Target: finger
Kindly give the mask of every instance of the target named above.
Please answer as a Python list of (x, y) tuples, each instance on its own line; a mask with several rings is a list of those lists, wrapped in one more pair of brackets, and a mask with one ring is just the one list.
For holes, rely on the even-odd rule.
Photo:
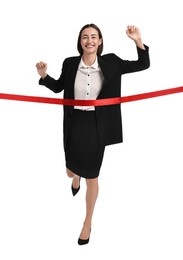
[(131, 25), (128, 25), (127, 28), (128, 31), (132, 30), (131, 29)]
[(40, 62), (38, 63), (36, 63), (36, 67), (39, 68), (40, 68)]
[(36, 64), (36, 66), (38, 70), (41, 69), (42, 69), (42, 67), (40, 63), (38, 64)]
[(43, 68), (45, 67), (45, 63), (44, 62), (40, 62), (39, 65), (42, 69)]
[(36, 66), (38, 69), (42, 69), (46, 67), (47, 65), (47, 64), (43, 62), (40, 62), (36, 64)]
[(128, 25), (127, 29), (129, 33), (133, 33), (134, 31), (134, 27), (135, 29), (134, 25)]
[(139, 28), (137, 27), (135, 27), (135, 31), (138, 32), (139, 30)]
[(133, 24), (131, 27), (131, 32), (135, 32), (135, 26)]

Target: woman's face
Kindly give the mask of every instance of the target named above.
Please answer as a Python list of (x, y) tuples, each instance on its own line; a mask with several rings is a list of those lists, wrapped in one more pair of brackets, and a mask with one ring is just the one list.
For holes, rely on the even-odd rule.
[(99, 39), (98, 31), (95, 29), (91, 27), (90, 27), (83, 30), (81, 36), (81, 46), (83, 50), (83, 54), (96, 54), (97, 52), (98, 46), (102, 43), (102, 39)]

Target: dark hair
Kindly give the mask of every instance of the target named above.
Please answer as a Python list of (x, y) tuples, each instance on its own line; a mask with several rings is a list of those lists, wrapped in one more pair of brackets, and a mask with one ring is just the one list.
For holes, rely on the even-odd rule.
[[(92, 24), (87, 24), (81, 28), (80, 32), (79, 33), (77, 44), (77, 47), (78, 51), (80, 54), (81, 55), (83, 54), (83, 50), (81, 46), (81, 37), (83, 30), (87, 29), (85, 28), (89, 28), (91, 27), (95, 29), (96, 30), (97, 30), (99, 36), (99, 40), (100, 39), (104, 38), (102, 36), (102, 34), (100, 30), (95, 24), (91, 23)], [(103, 39), (102, 42), (100, 46), (99, 46), (97, 50), (97, 54), (100, 55), (102, 53), (103, 49)]]

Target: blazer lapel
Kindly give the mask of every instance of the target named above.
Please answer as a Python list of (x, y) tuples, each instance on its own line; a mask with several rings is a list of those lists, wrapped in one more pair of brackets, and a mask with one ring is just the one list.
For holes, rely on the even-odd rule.
[(69, 82), (68, 87), (69, 85), (69, 95), (71, 99), (74, 99), (74, 85), (77, 72), (79, 63), (81, 59), (81, 56), (77, 56), (79, 57), (75, 57), (77, 58), (73, 60), (70, 66), (70, 71)]
[(100, 56), (98, 56), (98, 62), (104, 77), (103, 87), (97, 98), (98, 99), (102, 98), (104, 91), (105, 93), (107, 83), (110, 79), (111, 75), (109, 72), (109, 66), (111, 65), (103, 61), (102, 57)]
[(105, 63), (101, 57), (102, 56), (98, 56), (98, 62), (104, 77), (104, 84), (108, 81), (110, 77), (110, 73), (108, 73), (109, 67), (107, 63)]

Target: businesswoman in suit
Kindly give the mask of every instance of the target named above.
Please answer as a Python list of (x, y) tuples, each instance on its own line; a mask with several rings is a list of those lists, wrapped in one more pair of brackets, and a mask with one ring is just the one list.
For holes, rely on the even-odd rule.
[[(133, 61), (124, 60), (112, 53), (110, 54), (101, 55), (103, 50), (103, 40), (101, 30), (94, 24), (87, 24), (80, 29), (77, 45), (79, 56), (66, 58), (63, 63), (60, 78), (56, 80), (47, 74), (47, 64), (41, 61), (36, 64), (37, 70), (40, 76), (39, 84), (45, 86), (54, 92), (58, 93), (64, 90), (64, 98), (69, 99), (91, 100), (118, 97), (121, 97), (121, 78), (122, 74), (140, 71), (147, 69), (150, 65), (148, 50), (148, 46), (144, 45), (142, 41), (140, 32), (138, 28), (134, 26), (127, 26), (126, 32), (128, 37), (134, 41), (137, 49), (138, 59)], [(122, 142), (123, 141), (122, 134), (121, 109), (120, 104), (115, 105), (97, 107), (91, 106), (64, 106), (64, 118), (63, 123), (65, 160), (66, 162), (66, 169), (68, 176), (72, 178), (72, 192), (74, 196), (79, 192), (81, 177), (85, 178), (87, 187), (86, 192), (86, 214), (81, 232), (78, 241), (79, 246), (89, 243), (93, 213), (98, 194), (98, 178), (105, 150), (105, 146)]]

